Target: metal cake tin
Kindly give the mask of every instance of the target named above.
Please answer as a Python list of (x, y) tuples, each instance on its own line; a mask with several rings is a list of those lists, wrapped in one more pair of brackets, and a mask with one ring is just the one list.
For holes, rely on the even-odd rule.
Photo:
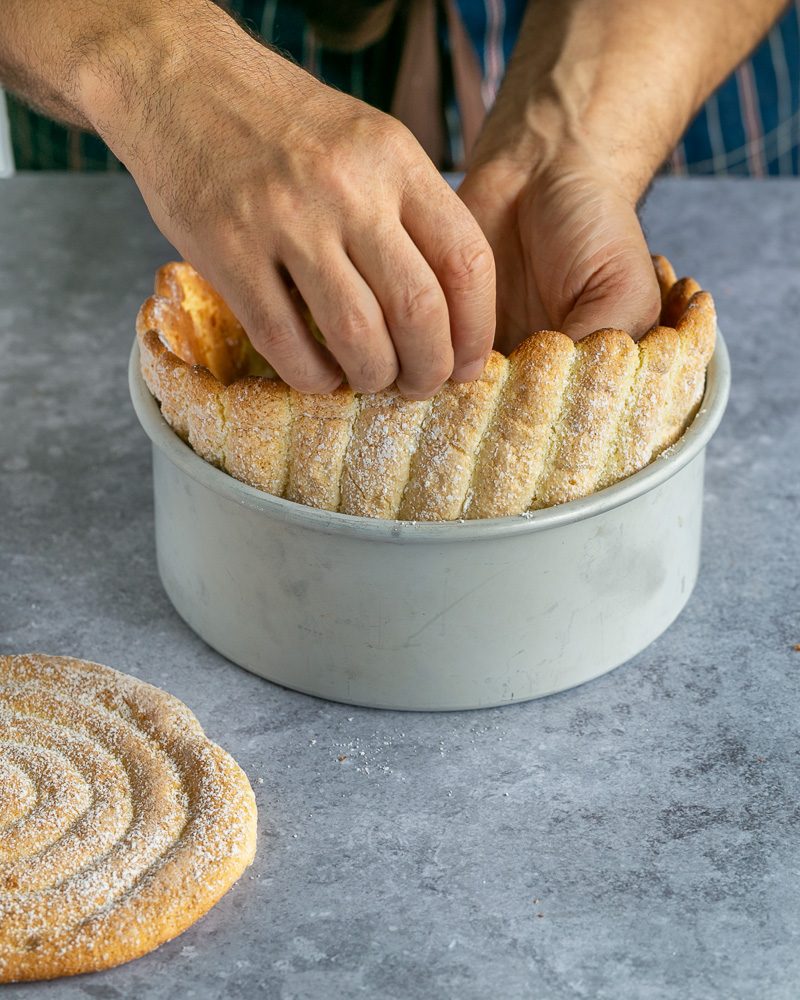
[(129, 381), (135, 411), (153, 446), (156, 551), (160, 578), (179, 615), (210, 645), (234, 662), (279, 684), (320, 697), (364, 706), (413, 710), (473, 709), (535, 698), (575, 686), (603, 674), (639, 653), (668, 627), (689, 600), (699, 568), (705, 448), (722, 417), (729, 393), (730, 371), (726, 346), (718, 335), (701, 410), (680, 441), (643, 470), (593, 496), (523, 516), (478, 521), (427, 523), (375, 520), (308, 508), (247, 486), (202, 460), (169, 427), (141, 378), (137, 344), (130, 356)]

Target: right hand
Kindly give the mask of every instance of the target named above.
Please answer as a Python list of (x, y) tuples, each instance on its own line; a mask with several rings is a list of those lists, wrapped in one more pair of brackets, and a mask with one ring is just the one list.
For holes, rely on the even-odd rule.
[[(225, 29), (193, 40), (191, 55), (170, 66), (144, 110), (95, 121), (96, 127), (130, 169), (160, 230), (224, 297), (258, 349), (285, 381), (302, 392), (329, 392), (345, 377), (356, 391), (377, 391), (395, 382), (408, 398), (429, 398), (449, 376), (464, 381), (479, 377), (494, 340), (495, 280), (493, 254), (477, 223), (405, 127), (387, 115), (330, 88), (253, 39), (226, 19)], [(311, 337), (289, 289), (295, 285), (325, 338), (325, 348)]]

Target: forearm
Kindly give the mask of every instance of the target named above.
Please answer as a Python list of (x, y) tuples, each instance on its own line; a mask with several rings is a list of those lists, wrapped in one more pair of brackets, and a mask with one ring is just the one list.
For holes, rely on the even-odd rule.
[[(199, 163), (198, 153), (216, 133), (213, 122), (225, 119), (246, 143), (255, 140), (246, 112), (263, 106), (268, 95), (276, 122), (282, 117), (275, 92), (290, 68), (285, 59), (249, 35), (212, 0), (80, 0), (55, 0), (45, 5), (33, 0), (1, 0), (6, 18), (0, 37), (0, 83), (49, 116), (99, 134), (141, 185), (164, 194), (167, 213), (185, 213), (180, 186), (169, 184), (179, 158)], [(301, 104), (302, 81), (294, 80), (294, 110)], [(234, 115), (233, 101), (244, 114)]]
[[(258, 46), (212, 0), (118, 0), (113, 4), (100, 0), (51, 0), (46, 5), (36, 0), (3, 0), (3, 27), (0, 33), (0, 83), (45, 114), (72, 125), (98, 132), (113, 145), (126, 146), (130, 138), (147, 130), (149, 123), (165, 117), (174, 80), (190, 66), (197, 67), (208, 53), (217, 53), (228, 44), (247, 49)], [(114, 151), (126, 154), (125, 147)]]
[(167, 5), (159, 0), (121, 0), (113, 5), (98, 0), (52, 0), (46, 5), (34, 0), (3, 0), (4, 25), (0, 35), (0, 83), (46, 114), (70, 124), (92, 129), (94, 116), (89, 100), (103, 79), (111, 87), (130, 72), (117, 55), (125, 49), (124, 40), (140, 49), (142, 61), (147, 61), (155, 45), (143, 43), (148, 36), (157, 37), (156, 25)]
[(545, 165), (556, 159), (588, 161), (614, 176), (623, 190), (634, 199), (640, 196), (702, 102), (757, 43), (783, 8), (786, 0), (634, 0), (540, 0), (530, 5), (511, 64), (494, 109), (474, 151), (473, 162), (479, 165), (500, 156), (520, 164)]

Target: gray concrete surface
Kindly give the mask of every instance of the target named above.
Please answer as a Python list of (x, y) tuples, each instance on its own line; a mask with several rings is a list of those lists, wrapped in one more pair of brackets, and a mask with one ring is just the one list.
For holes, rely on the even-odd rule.
[(126, 967), (69, 981), (5, 988), (4, 999), (279, 997), (283, 1000), (482, 998), (625, 1000), (788, 999), (800, 996), (800, 807), (798, 803), (800, 643), (800, 182), (664, 182), (655, 187), (645, 213), (651, 244), (714, 292), (732, 356), (734, 383), (729, 411), (708, 455), (703, 568), (695, 595), (676, 624), (640, 657), (597, 682), (539, 702), (468, 714), (403, 715), (332, 705), (270, 685), (226, 662), (194, 636), (172, 610), (159, 585), (154, 562), (149, 449), (128, 401), (125, 371), (134, 315), (157, 265), (171, 255), (126, 177), (19, 176), (0, 183), (0, 652), (39, 650), (96, 659), (161, 685), (190, 704), (210, 734), (238, 758), (254, 784), (261, 812), (258, 859), (250, 872), (210, 914), (177, 940)]

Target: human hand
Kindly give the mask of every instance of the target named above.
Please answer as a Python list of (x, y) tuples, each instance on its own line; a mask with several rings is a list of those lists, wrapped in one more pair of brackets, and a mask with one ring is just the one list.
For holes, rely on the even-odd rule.
[[(330, 392), (345, 377), (356, 391), (377, 391), (393, 383), (409, 398), (430, 397), (449, 376), (461, 381), (478, 377), (493, 343), (495, 312), (494, 264), (487, 240), (461, 200), (451, 191), (409, 131), (394, 119), (328, 87), (245, 34), (226, 18), (224, 30), (198, 30), (190, 54), (168, 64), (167, 79), (157, 79), (145, 113), (99, 114), (98, 129), (130, 169), (160, 230), (223, 295), (258, 349), (287, 383), (304, 392)], [(324, 348), (309, 333), (290, 291), (296, 285), (326, 341)]]
[(561, 330), (577, 341), (598, 328), (613, 327), (626, 330), (637, 340), (657, 320), (660, 308), (659, 292), (649, 252), (636, 213), (635, 202), (610, 175), (578, 159), (568, 162), (555, 159), (544, 169), (535, 170), (514, 161), (499, 158), (482, 163), (468, 172), (459, 193), (483, 229), (493, 249), (497, 271), (497, 349), (507, 353), (533, 331), (544, 328)]

